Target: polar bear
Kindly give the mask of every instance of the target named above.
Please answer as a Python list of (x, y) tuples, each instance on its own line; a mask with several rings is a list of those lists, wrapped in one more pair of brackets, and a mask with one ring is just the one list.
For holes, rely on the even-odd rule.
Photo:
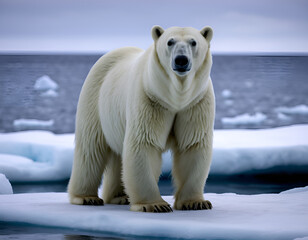
[[(118, 49), (110, 52), (99, 59), (91, 69), (82, 88), (77, 108), (75, 150), (73, 167), (68, 189), (71, 204), (101, 205), (105, 203), (118, 204), (130, 204), (131, 211), (156, 212), (172, 212), (171, 206), (161, 198), (158, 186), (159, 177), (161, 173), (162, 153), (170, 148), (173, 153), (173, 167), (172, 172), (175, 188), (175, 202), (173, 207), (178, 210), (199, 210), (212, 208), (211, 203), (203, 198), (203, 191), (209, 171), (212, 155), (212, 145), (215, 110), (215, 99), (210, 74), (212, 63), (210, 44), (213, 34), (211, 27), (204, 27), (201, 31), (188, 27), (172, 27), (165, 30), (159, 26), (153, 26), (152, 31), (153, 45), (145, 51), (138, 48), (130, 47)], [(97, 192), (103, 176), (103, 199), (99, 198)]]

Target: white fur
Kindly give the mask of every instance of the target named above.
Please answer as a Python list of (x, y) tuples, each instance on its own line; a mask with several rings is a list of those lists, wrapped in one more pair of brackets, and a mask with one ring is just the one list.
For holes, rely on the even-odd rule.
[[(212, 36), (212, 29), (207, 27), (199, 31), (192, 28), (170, 28), (164, 31), (161, 27), (156, 26), (151, 30), (154, 43), (147, 51), (136, 48), (124, 48), (113, 51), (101, 57), (92, 68), (83, 86), (78, 105), (76, 120), (76, 143), (74, 164), (68, 189), (71, 203), (82, 204), (89, 200), (98, 201), (97, 191), (104, 172), (103, 189), (103, 196), (106, 203), (121, 203), (128, 194), (132, 211), (154, 211), (156, 206), (167, 206), (166, 202), (161, 198), (157, 184), (161, 170), (161, 153), (169, 148), (173, 149), (174, 157), (173, 177), (176, 189), (174, 208), (181, 209), (189, 204), (204, 202), (203, 195), (203, 190), (210, 166), (212, 154), (212, 144), (215, 109), (215, 102), (210, 73), (212, 62), (209, 46)], [(180, 73), (172, 69), (172, 62), (182, 47), (181, 53), (185, 53), (191, 62), (191, 71)], [(174, 47), (166, 44), (171, 38), (175, 40)], [(192, 38), (197, 42), (196, 46), (191, 45)]]

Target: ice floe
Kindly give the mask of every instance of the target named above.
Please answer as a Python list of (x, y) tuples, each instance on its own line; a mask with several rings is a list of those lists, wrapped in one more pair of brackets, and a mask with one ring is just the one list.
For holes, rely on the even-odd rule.
[(58, 97), (59, 93), (52, 89), (50, 89), (40, 94), (40, 96), (45, 97)]
[(26, 131), (24, 132), (8, 133), (0, 134), (0, 173), (4, 173), (10, 181), (14, 182), (25, 181), (31, 182), (34, 181), (54, 181), (68, 179), (70, 175), (73, 160), (74, 138), (74, 134), (64, 134), (58, 135), (45, 131)]
[(283, 113), (278, 112), (277, 114), (277, 118), (282, 121), (286, 122), (291, 120), (292, 118), (290, 116)]
[(34, 89), (37, 90), (45, 91), (50, 90), (56, 90), (58, 88), (58, 84), (48, 76), (47, 75), (43, 75), (43, 76), (37, 79), (34, 86)]
[(13, 125), (15, 129), (20, 131), (22, 130), (39, 129), (51, 129), (51, 128), (54, 124), (54, 120), (47, 120), (29, 119), (17, 119), (13, 121)]
[(13, 192), (12, 186), (11, 185), (9, 181), (6, 177), (5, 175), (0, 173), (0, 195), (3, 194), (12, 194)]
[[(308, 186), (297, 191), (297, 189), (281, 194), (240, 195), (231, 193), (223, 194), (205, 194), (204, 197), (212, 202), (213, 210), (193, 211), (176, 211), (169, 213), (153, 213), (131, 212), (128, 205), (80, 206), (69, 204), (67, 193), (43, 193), (0, 195), (0, 221), (16, 224), (26, 224), (57, 228), (64, 228), (101, 233), (108, 233), (114, 236), (120, 236), (148, 238), (152, 237), (159, 238), (205, 239), (289, 239), (302, 238), (308, 236), (308, 210), (307, 206), (308, 192)], [(164, 199), (172, 205), (174, 201), (171, 196), (163, 196)]]
[(307, 106), (303, 104), (300, 104), (302, 105), (298, 105), (293, 107), (279, 107), (274, 110), (277, 112), (287, 114), (293, 114), (304, 115), (308, 115), (308, 106)]
[(244, 114), (233, 117), (223, 117), (221, 120), (221, 122), (225, 125), (246, 125), (259, 124), (263, 122), (267, 119), (267, 116), (265, 114), (258, 112), (256, 114), (252, 115), (246, 113)]
[[(223, 175), (262, 172), (270, 173), (272, 171), (277, 171), (282, 168), (286, 171), (307, 171), (308, 165), (308, 125), (296, 125), (292, 126), (271, 129), (253, 130), (214, 130), (214, 142), (213, 159), (211, 167), (210, 174), (221, 174)], [(21, 181), (52, 181), (68, 179), (70, 175), (73, 160), (74, 150), (74, 134), (56, 134), (46, 131), (24, 131), (26, 132), (6, 133), (0, 133), (0, 173), (4, 173), (10, 181), (16, 182)], [(172, 157), (170, 152), (163, 153), (163, 161), (162, 172), (166, 175), (170, 174), (172, 166)]]

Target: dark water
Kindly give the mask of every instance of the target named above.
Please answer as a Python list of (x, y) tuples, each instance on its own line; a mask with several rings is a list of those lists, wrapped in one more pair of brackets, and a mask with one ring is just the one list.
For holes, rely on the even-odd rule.
[[(47, 129), (57, 133), (74, 133), (74, 125), (77, 102), (82, 85), (90, 68), (100, 56), (96, 55), (40, 55), (28, 56), (0, 55), (0, 132), (10, 132), (18, 130), (13, 125), (13, 121), (19, 118), (45, 120), (54, 119), (54, 125)], [(255, 125), (240, 125), (235, 128), (267, 128), (302, 123), (308, 123), (308, 115), (292, 115), (289, 120), (279, 120), (275, 108), (282, 106), (292, 107), (301, 104), (308, 105), (308, 78), (308, 56), (251, 56), (213, 55), (212, 77), (217, 101), (215, 129), (231, 127), (222, 125), (221, 117), (233, 117), (245, 113), (254, 114), (260, 111), (268, 117), (263, 123)], [(58, 97), (42, 97), (40, 91), (34, 90), (35, 81), (43, 75), (47, 75), (59, 84)], [(232, 94), (230, 98), (224, 98), (221, 93), (225, 89), (230, 90)]]
[[(302, 173), (288, 173), (278, 172), (274, 174), (253, 174), (255, 175), (245, 174), (228, 176), (210, 175), (207, 180), (204, 192), (207, 193), (229, 193), (244, 194), (248, 195), (252, 194), (275, 193), (279, 193), (283, 191), (298, 187), (303, 187), (308, 185), (308, 176), (304, 170)], [(55, 182), (22, 183), (12, 183), (13, 190), (14, 194), (23, 193), (53, 192), (67, 192), (68, 179), (67, 181)], [(174, 190), (171, 178), (164, 177), (160, 179), (158, 183), (161, 195), (173, 195)]]
[[(54, 125), (46, 129), (58, 133), (73, 133), (76, 109), (79, 94), (84, 80), (90, 68), (100, 56), (96, 55), (44, 55), (26, 56), (0, 55), (0, 132), (10, 132), (20, 130), (13, 127), (13, 121), (20, 118), (46, 120), (54, 119)], [(268, 117), (263, 123), (255, 125), (239, 125), (235, 128), (265, 128), (304, 123), (308, 123), (308, 115), (293, 115), (286, 121), (278, 118), (274, 108), (282, 106), (292, 107), (301, 104), (308, 105), (308, 56), (235, 56), (214, 55), (213, 60), (212, 76), (216, 97), (216, 114), (215, 129), (230, 128), (230, 126), (224, 126), (221, 121), (221, 117), (232, 117), (245, 113), (254, 114), (260, 111)], [(294, 175), (286, 174), (267, 175), (260, 174), (252, 176), (242, 175), (229, 177), (215, 176), (210, 176), (207, 182), (205, 192), (216, 193), (232, 192), (242, 194), (277, 193), (291, 188), (306, 186), (308, 182), (307, 174)], [(0, 222), (0, 239), (126, 239), (134, 239), (126, 236), (119, 237), (108, 234), (103, 234), (63, 229), (55, 229), (36, 226), (9, 224)], [(66, 192), (67, 181), (63, 182), (28, 184), (13, 184), (14, 193), (35, 192)], [(58, 97), (42, 97), (40, 91), (34, 90), (35, 80), (44, 75), (47, 75), (59, 84)], [(160, 190), (162, 195), (171, 195), (173, 191), (171, 179), (162, 179), (159, 183)], [(227, 98), (223, 97), (221, 92), (226, 89), (233, 93)]]
[(17, 223), (0, 222), (0, 239), (3, 240), (106, 240), (110, 239), (111, 240), (129, 240), (140, 239), (138, 240), (145, 239), (154, 239), (152, 238), (137, 238), (126, 236), (118, 236), (108, 233), (104, 233), (85, 231), (81, 231), (72, 229), (68, 229), (50, 228)]

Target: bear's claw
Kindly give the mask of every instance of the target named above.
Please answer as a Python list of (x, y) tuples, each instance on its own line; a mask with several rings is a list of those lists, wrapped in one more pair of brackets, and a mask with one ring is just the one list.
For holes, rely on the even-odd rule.
[(70, 201), (72, 204), (81, 205), (104, 205), (104, 201), (103, 200), (96, 196), (70, 196)]
[(201, 200), (203, 201), (188, 201), (183, 203), (181, 208), (179, 209), (184, 210), (205, 210), (212, 209), (212, 205), (210, 201), (206, 200)]
[(71, 203), (79, 205), (96, 205), (94, 206), (100, 205), (104, 205), (104, 201), (101, 199), (97, 197), (74, 197), (71, 201)]
[(84, 198), (83, 201), (83, 205), (96, 205), (94, 206), (100, 205), (104, 205), (104, 201), (103, 200), (99, 198), (95, 198), (91, 197), (92, 198)]
[(155, 204), (155, 203), (153, 204), (135, 204), (131, 206), (131, 210), (134, 211), (149, 212), (160, 213), (173, 212), (172, 208), (171, 207), (168, 203), (161, 203)]

